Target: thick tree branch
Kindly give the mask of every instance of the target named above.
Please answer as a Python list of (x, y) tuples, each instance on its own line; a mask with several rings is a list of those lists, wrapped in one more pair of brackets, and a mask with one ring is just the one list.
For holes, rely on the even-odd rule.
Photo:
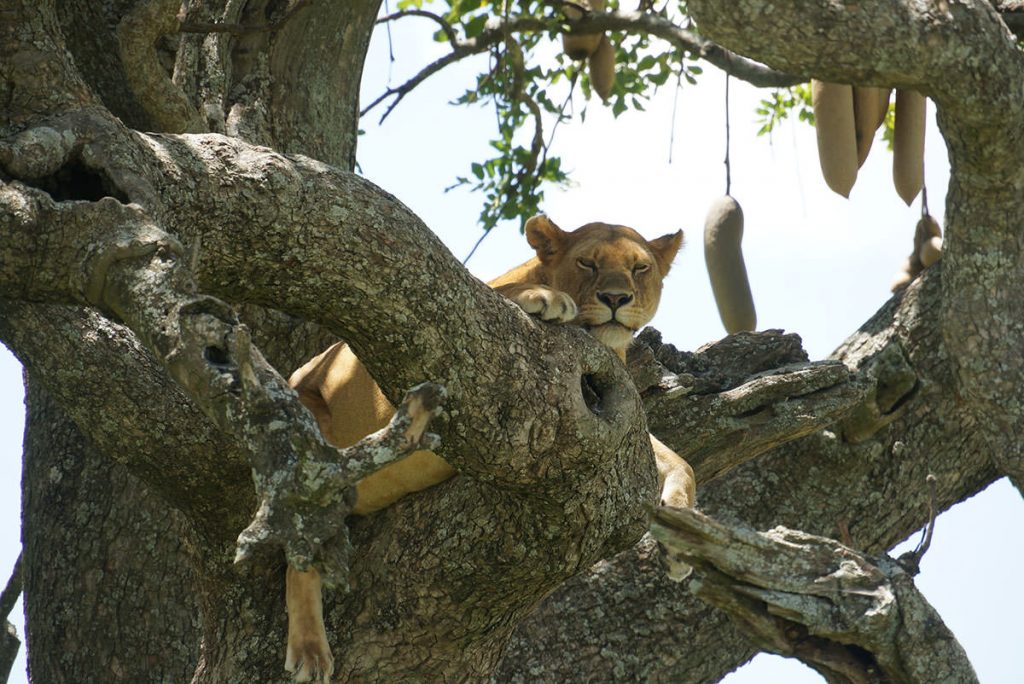
[[(622, 387), (627, 376), (611, 354), (578, 329), (551, 329), (536, 323), (471, 277), (413, 214), (365, 180), (306, 159), (293, 159), (220, 136), (175, 138), (168, 136), (144, 141), (189, 171), (188, 189), (177, 182), (176, 175), (135, 162), (131, 170), (113, 167), (105, 171), (116, 185), (141, 176), (153, 184), (163, 206), (174, 206), (173, 230), (198, 247), (197, 271), (202, 289), (228, 300), (267, 304), (322, 323), (352, 344), (395, 402), (404, 388), (434, 377), (450, 390), (450, 407), (464, 416), (445, 439), (464, 467), (517, 483), (536, 479), (536, 462), (523, 456), (495, 463), (472, 460), (498, 445), (521, 454), (540, 437), (546, 444), (551, 435), (531, 433), (537, 407), (524, 402), (532, 417), (502, 426), (470, 408), (509, 397), (510, 388), (529, 396), (550, 391), (572, 402), (583, 373), (598, 376), (600, 386)], [(618, 439), (640, 408), (633, 399), (612, 392), (606, 399), (623, 410), (596, 417), (581, 402), (561, 409), (551, 405), (546, 421), (586, 443)], [(546, 347), (566, 359), (554, 369), (532, 368), (523, 362), (528, 351)], [(436, 298), (434, 272), (451, 273), (446, 298)], [(256, 230), (260, 238), (242, 255), (233, 247)], [(272, 205), (251, 202), (253, 196), (271, 192), (276, 199)], [(586, 449), (587, 458), (600, 459), (603, 452)], [(522, 344), (498, 344), (498, 340), (522, 339)], [(110, 159), (126, 156), (124, 152), (107, 151)], [(483, 354), (478, 346), (489, 340), (491, 347)], [(298, 268), (308, 277), (291, 277)]]
[[(245, 560), (256, 545), (272, 541), (285, 547), (290, 563), (303, 568), (317, 557), (328, 581), (345, 583), (348, 547), (344, 520), (352, 501), (345, 495), (358, 479), (433, 440), (424, 434), (418, 417), (437, 413), (439, 391), (423, 389), (397, 415), (390, 429), (340, 453), (341, 463), (334, 463), (335, 450), (324, 442), (317, 427), (293, 393), (250, 343), (249, 333), (226, 305), (210, 297), (196, 295), (180, 244), (150, 223), (144, 214), (110, 199), (82, 206), (59, 208), (41, 193), (25, 189), (18, 198), (18, 188), (8, 188), (10, 201), (28, 205), (34, 200), (40, 214), (61, 213), (63, 222), (39, 221), (39, 215), (5, 223), (22, 240), (11, 240), (20, 247), (45, 237), (54, 227), (69, 244), (48, 251), (77, 255), (62, 277), (55, 268), (42, 290), (48, 294), (70, 284), (68, 295), (105, 309), (125, 321), (210, 418), (245, 445), (251, 453), (257, 489), (263, 500), (258, 518), (240, 540), (238, 559)], [(339, 536), (330, 559), (321, 550), (322, 543)], [(408, 432), (412, 421), (420, 426), (415, 434)]]
[[(109, 321), (91, 309), (0, 300), (0, 336), (21, 360), (32, 377), (65, 409), (94, 445), (121, 462), (173, 506), (186, 513), (202, 537), (227, 547), (255, 511), (249, 456), (238, 442), (212, 424), (125, 326)], [(148, 426), (141, 432), (137, 426)]]
[(746, 52), (733, 52), (695, 32), (679, 27), (669, 20), (656, 14), (642, 12), (620, 13), (590, 13), (572, 25), (581, 31), (621, 31), (631, 34), (637, 33), (658, 36), (677, 49), (705, 60), (732, 76), (758, 87), (783, 87), (805, 82), (808, 78), (797, 72), (785, 72), (772, 69), (745, 56)]
[(644, 392), (649, 424), (659, 426), (658, 437), (677, 445), (676, 451), (693, 466), (698, 482), (705, 483), (783, 443), (803, 437), (835, 423), (866, 401), (870, 385), (854, 377), (845, 365), (837, 361), (808, 362), (796, 335), (782, 335), (780, 330), (757, 334), (741, 333), (705, 346), (691, 354), (678, 352), (670, 345), (663, 345), (657, 335), (642, 333), (633, 352), (645, 347), (675, 372), (662, 371), (657, 384)]
[[(943, 337), (957, 376), (956, 392), (968, 400), (980, 423), (999, 424), (985, 435), (998, 468), (1020, 483), (1024, 474), (1021, 428), (1024, 423), (1024, 359), (1017, 351), (1024, 343), (1024, 305), (1016, 294), (1024, 285), (1019, 238), (1022, 228), (1019, 214), (1004, 211), (1007, 202), (1017, 201), (1012, 189), (1024, 183), (1024, 93), (1019, 86), (1024, 69), (1024, 55), (991, 2), (978, 0), (950, 3), (906, 3), (861, 5), (853, 12), (841, 3), (774, 2), (769, 5), (754, 2), (720, 3), (703, 0), (689, 4), (703, 32), (727, 45), (742, 46), (746, 53), (775, 67), (809, 73), (829, 81), (915, 88), (935, 100), (939, 123), (948, 146), (952, 173), (947, 199), (944, 253)], [(864, 38), (851, 44), (830, 38), (834, 35), (856, 35)], [(1005, 445), (1004, 434), (1016, 434), (1019, 438)]]
[(386, 23), (407, 17), (419, 17), (429, 19), (437, 24), (444, 33), (454, 51), (459, 48), (458, 34), (451, 24), (440, 15), (425, 10), (411, 9), (397, 11), (376, 20), (378, 24)]
[(178, 32), (180, 21), (177, 15), (181, 5), (180, 0), (149, 0), (139, 4), (123, 18), (118, 26), (117, 33), (121, 59), (130, 86), (139, 103), (146, 109), (147, 113), (162, 131), (181, 133), (207, 131), (206, 124), (181, 88), (171, 80), (158, 59), (156, 44), (160, 37)]
[(761, 534), (744, 527), (724, 525), (695, 511), (660, 508), (652, 520), (652, 533), (672, 555), (694, 566), (698, 578), (690, 584), (696, 595), (728, 613), (759, 646), (774, 653), (798, 658), (821, 673), (831, 683), (978, 681), (961, 645), (915, 587), (911, 575), (889, 557), (870, 558), (833, 540), (779, 527)]

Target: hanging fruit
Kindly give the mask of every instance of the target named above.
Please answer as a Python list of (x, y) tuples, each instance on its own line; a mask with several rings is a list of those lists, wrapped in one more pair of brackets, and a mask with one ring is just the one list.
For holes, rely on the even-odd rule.
[(896, 275), (891, 286), (891, 291), (896, 292), (907, 285), (925, 269), (931, 266), (941, 258), (943, 242), (941, 235), (941, 229), (937, 221), (926, 211), (916, 225), (912, 252), (904, 262), (900, 272)]
[(884, 121), (888, 110), (891, 88), (861, 87), (854, 86), (853, 91), (853, 101), (857, 149), (858, 167), (862, 167), (868, 155), (877, 131)]
[[(580, 33), (571, 32), (562, 34), (563, 49), (566, 55), (575, 60), (583, 60), (592, 56), (598, 49), (604, 34), (600, 33)], [(563, 11), (567, 19), (571, 21), (577, 21), (583, 17), (585, 12), (578, 7), (570, 4), (563, 5)], [(583, 6), (588, 12), (602, 12), (605, 7), (605, 0), (582, 0), (579, 4)]]
[(847, 198), (857, 178), (858, 164), (858, 150), (853, 101), (853, 89), (850, 85), (835, 84), (812, 80), (812, 100), (820, 164), (824, 179), (831, 190)]
[(909, 206), (919, 193), (923, 184), (924, 168), (923, 162), (926, 120), (926, 98), (918, 92), (910, 90), (898, 90), (896, 96), (894, 133), (893, 142), (893, 179), (897, 193)]
[(742, 209), (735, 199), (727, 194), (712, 203), (706, 218), (704, 233), (704, 247), (705, 259), (716, 304), (725, 329), (729, 334), (756, 329), (756, 314), (741, 248), (744, 221)]
[(602, 35), (598, 48), (589, 58), (589, 72), (591, 84), (594, 90), (603, 100), (607, 100), (612, 91), (615, 80), (615, 49), (606, 35)]

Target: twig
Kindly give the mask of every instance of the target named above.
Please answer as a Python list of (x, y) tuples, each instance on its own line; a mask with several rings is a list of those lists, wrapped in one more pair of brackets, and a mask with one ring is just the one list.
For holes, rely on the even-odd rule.
[(463, 260), (461, 265), (465, 266), (480, 246), (486, 237), (492, 232), (493, 228), (492, 229), (483, 231), (479, 238), (478, 238), (469, 252)]
[(299, 0), (279, 19), (268, 24), (258, 25), (250, 25), (221, 23), (183, 22), (178, 29), (180, 33), (199, 33), (203, 34), (216, 33), (227, 33), (238, 35), (266, 32), (273, 32), (278, 30), (301, 10), (312, 4), (314, 0)]
[(13, 626), (7, 619), (23, 588), (22, 555), (19, 554), (10, 578), (0, 597), (0, 641), (0, 682), (7, 682), (10, 672), (20, 647), (20, 643)]
[[(388, 45), (389, 60), (388, 75), (388, 83), (390, 86), (392, 75), (392, 69), (396, 59), (394, 54), (392, 33), (390, 24), (386, 24), (386, 29)], [(385, 1), (385, 11), (390, 12), (389, 4)]]
[(677, 117), (678, 96), (681, 89), (681, 84), (683, 76), (683, 69), (681, 66), (677, 80), (677, 86), (674, 93), (672, 116), (672, 120), (670, 130), (670, 137), (669, 146), (668, 163), (672, 165), (672, 157), (674, 145), (674, 136), (676, 127)]
[(571, 103), (580, 72), (577, 70), (572, 73), (570, 80), (570, 85), (569, 92), (560, 108), (547, 142), (545, 146), (545, 150), (550, 149), (553, 143), (556, 132), (560, 123), (566, 118), (565, 111)]
[(730, 110), (729, 87), (730, 77), (727, 72), (725, 80), (725, 120), (726, 148), (724, 161), (726, 172), (726, 195), (731, 195), (731, 172), (730, 149)]
[(401, 100), (410, 92), (427, 78), (443, 68), (468, 56), (482, 51), (462, 47), (428, 65), (414, 76), (397, 88), (389, 88), (360, 112), (360, 117), (365, 115), (388, 97), (395, 96), (395, 100), (390, 104), (380, 119), (381, 123), (386, 119)]
[(429, 19), (438, 24), (447, 37), (450, 44), (454, 50), (459, 48), (458, 33), (454, 27), (442, 17), (433, 13), (423, 10), (403, 10), (389, 14), (376, 20), (376, 24), (388, 23), (406, 17), (421, 17)]
[(929, 473), (926, 478), (929, 488), (929, 517), (928, 522), (923, 531), (921, 540), (913, 551), (904, 553), (897, 559), (897, 563), (911, 575), (915, 576), (920, 573), (920, 563), (923, 557), (930, 547), (934, 531), (937, 514), (936, 508), (937, 492), (937, 479), (934, 474)]
[[(583, 32), (621, 31), (632, 34), (643, 33), (658, 36), (681, 50), (698, 56), (729, 74), (759, 87), (783, 87), (805, 82), (807, 78), (778, 72), (761, 64), (735, 54), (659, 16), (642, 13), (595, 13), (591, 12), (572, 24)], [(389, 97), (396, 97), (382, 117), (383, 122), (402, 98), (426, 79), (441, 69), (466, 57), (484, 52), (512, 33), (539, 32), (558, 32), (564, 24), (560, 18), (542, 18), (524, 16), (504, 21), (498, 26), (487, 29), (474, 38), (457, 42), (450, 53), (427, 66), (399, 87), (388, 89), (360, 112), (363, 116)]]
[(2, 593), (0, 593), (0, 621), (5, 620), (9, 615), (22, 591), (23, 583), (22, 554), (19, 553), (10, 577)]

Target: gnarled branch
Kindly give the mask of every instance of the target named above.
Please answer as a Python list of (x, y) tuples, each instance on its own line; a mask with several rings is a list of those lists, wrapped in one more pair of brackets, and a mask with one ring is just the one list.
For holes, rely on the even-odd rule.
[[(8, 255), (17, 257), (58, 241), (65, 242), (53, 254), (73, 255), (69, 261), (56, 261), (24, 294), (31, 296), (61, 297), (73, 301), (95, 305), (124, 321), (201, 408), (221, 429), (234, 435), (252, 454), (254, 478), (263, 503), (257, 523), (240, 540), (239, 559), (247, 558), (256, 544), (271, 541), (282, 544), (291, 563), (302, 568), (317, 558), (329, 581), (344, 583), (349, 549), (344, 519), (352, 504), (347, 492), (358, 479), (423, 445), (436, 446), (436, 439), (424, 434), (424, 419), (437, 413), (441, 392), (426, 385), (413, 395), (388, 430), (340, 453), (325, 443), (310, 415), (250, 341), (247, 328), (239, 323), (232, 309), (217, 299), (197, 294), (182, 245), (153, 224), (143, 211), (107, 197), (94, 203), (58, 204), (41, 192), (27, 187), (7, 186), (4, 195), (8, 206), (21, 205), (17, 220), (9, 213), (3, 225), (12, 238)], [(338, 537), (327, 553), (322, 545)]]
[(180, 0), (146, 0), (139, 4), (121, 20), (117, 30), (117, 36), (121, 59), (129, 84), (138, 101), (161, 130), (178, 133), (203, 131), (207, 129), (205, 122), (180, 87), (173, 82), (160, 63), (157, 55), (156, 42), (162, 36), (177, 33), (180, 26), (178, 11), (181, 6)]
[[(690, 354), (677, 352), (671, 345), (663, 345), (657, 334), (642, 333), (632, 353), (639, 356), (647, 348), (652, 358), (668, 366), (659, 373), (648, 368), (644, 371), (638, 358), (632, 365), (633, 374), (647, 373), (644, 395), (649, 424), (661, 439), (669, 441), (693, 467), (699, 483), (706, 483), (780, 445), (800, 438), (835, 423), (865, 401), (870, 385), (855, 376), (839, 361), (808, 362), (797, 337), (770, 330), (762, 333), (740, 333), (707, 345)], [(658, 384), (649, 386), (656, 375)]]
[(869, 557), (836, 541), (780, 527), (762, 534), (741, 526), (727, 526), (695, 511), (658, 508), (652, 522), (652, 533), (671, 555), (692, 564), (698, 577), (689, 585), (697, 596), (723, 610), (764, 650), (801, 659), (832, 683), (930, 682), (942, 681), (977, 682), (977, 677), (960, 644), (916, 588), (912, 578), (893, 558)]

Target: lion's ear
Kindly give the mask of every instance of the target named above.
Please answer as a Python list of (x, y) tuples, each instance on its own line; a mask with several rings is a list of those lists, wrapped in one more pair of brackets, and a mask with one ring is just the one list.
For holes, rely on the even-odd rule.
[(677, 232), (665, 235), (648, 242), (648, 245), (652, 252), (657, 262), (662, 276), (667, 275), (671, 267), (673, 261), (683, 243), (683, 230)]
[(565, 243), (568, 234), (556, 225), (545, 215), (541, 214), (528, 219), (525, 225), (525, 231), (528, 242), (535, 251), (542, 263), (547, 263), (561, 251)]

